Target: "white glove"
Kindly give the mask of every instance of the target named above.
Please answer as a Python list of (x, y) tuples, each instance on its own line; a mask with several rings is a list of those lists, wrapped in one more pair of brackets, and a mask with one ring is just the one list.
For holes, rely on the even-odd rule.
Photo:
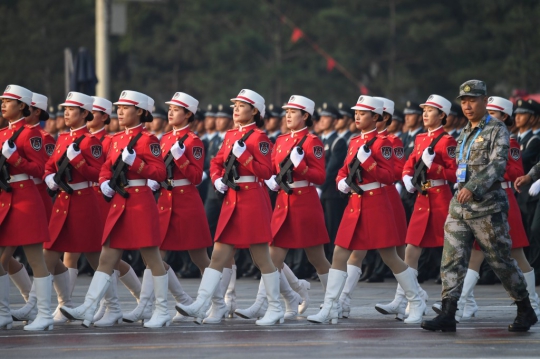
[(532, 184), (529, 190), (529, 195), (534, 196), (536, 196), (539, 192), (540, 194), (540, 179), (538, 180)]
[(409, 193), (413, 193), (417, 190), (416, 189), (412, 183), (412, 176), (406, 175), (403, 178), (403, 182), (406, 188)]
[(130, 166), (133, 165), (136, 155), (135, 150), (131, 150), (133, 151), (133, 153), (129, 153), (126, 147), (123, 151), (122, 154), (122, 159), (126, 164)]
[(100, 187), (102, 192), (105, 196), (109, 197), (113, 197), (115, 193), (115, 192), (109, 185), (109, 180), (105, 181), (100, 185)]
[(422, 158), (422, 160), (426, 165), (429, 168), (431, 168), (433, 161), (435, 157), (435, 151), (433, 154), (429, 154), (429, 147), (423, 151)]
[(45, 177), (45, 182), (48, 187), (53, 191), (54, 191), (58, 190), (59, 186), (58, 185), (54, 180), (53, 178), (55, 174), (49, 174), (49, 175)]
[(322, 194), (322, 190), (320, 188), (316, 187), (316, 189), (319, 199), (321, 198)]
[(280, 187), (275, 180), (275, 175), (274, 175), (267, 180), (264, 180), (264, 181), (270, 190), (275, 191), (279, 191)]
[(185, 146), (180, 147), (178, 143), (179, 142), (175, 142), (173, 146), (171, 147), (170, 151), (173, 156), (175, 160), (177, 160), (184, 154), (185, 150)]
[(404, 186), (400, 183), (402, 182), (396, 182), (395, 185), (395, 187), (398, 193), (401, 193), (401, 191), (403, 187)]
[(147, 185), (152, 191), (156, 191), (160, 189), (161, 187), (160, 183), (159, 183), (156, 181), (149, 179), (147, 179)]
[(345, 181), (345, 179), (343, 179), (338, 182), (338, 190), (344, 193), (348, 193), (352, 190), (351, 189), (347, 184)]
[(233, 146), (233, 150), (232, 151), (234, 155), (238, 158), (245, 152), (246, 148), (245, 142), (243, 148), (241, 145), (240, 147), (239, 141), (236, 141)]
[(219, 178), (214, 181), (214, 185), (217, 191), (224, 193), (228, 190), (228, 186), (226, 185), (222, 182), (222, 178)]
[(80, 148), (79, 151), (75, 151), (74, 146), (74, 144), (73, 143), (68, 146), (66, 154), (67, 156), (70, 161), (74, 159), (75, 157), (81, 153)]
[(290, 155), (291, 160), (295, 168), (298, 167), (298, 166), (303, 159), (305, 154), (304, 150), (300, 155), (298, 152), (299, 147), (294, 147), (291, 152)]
[(455, 183), (453, 187), (455, 191), (456, 190), (459, 188), (459, 184), (457, 183)]
[(202, 174), (202, 178), (201, 182), (205, 181), (208, 177), (207, 173), (206, 173), (204, 170)]
[(13, 144), (13, 148), (10, 147), (8, 143), (8, 141), (5, 141), (2, 147), (2, 155), (8, 159), (10, 158), (13, 153), (15, 153), (17, 148), (15, 143)]
[(363, 163), (371, 156), (371, 150), (368, 152), (365, 151), (364, 146), (361, 146), (358, 151), (357, 153), (357, 157), (360, 162)]

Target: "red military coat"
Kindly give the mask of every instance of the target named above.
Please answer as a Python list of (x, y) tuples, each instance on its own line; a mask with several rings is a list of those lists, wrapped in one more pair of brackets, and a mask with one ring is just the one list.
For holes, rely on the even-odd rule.
[(179, 251), (206, 248), (212, 246), (212, 240), (202, 200), (196, 186), (201, 183), (204, 163), (204, 146), (199, 137), (187, 127), (166, 133), (161, 138), (161, 149), (164, 160), (174, 143), (187, 134), (184, 144), (185, 149), (184, 153), (179, 159), (174, 161), (173, 176), (174, 180), (188, 180), (191, 184), (175, 187), (170, 191), (164, 188), (161, 189), (158, 204), (160, 231), (162, 241), (160, 249)]
[(252, 129), (255, 129), (245, 143), (247, 147), (244, 153), (238, 159), (238, 175), (243, 176), (255, 176), (255, 182), (240, 183), (240, 191), (235, 191), (229, 188), (226, 192), (217, 226), (214, 240), (239, 247), (245, 247), (252, 244), (267, 243), (272, 242), (272, 234), (270, 225), (272, 212), (267, 190), (262, 184), (262, 180), (270, 178), (273, 173), (271, 161), (271, 155), (272, 145), (265, 132), (255, 127), (254, 123), (247, 126), (241, 127), (227, 131), (222, 145), (215, 157), (211, 160), (210, 169), (210, 176), (213, 183), (224, 175), (224, 164), (236, 141)]
[[(47, 186), (40, 176), (39, 178), (33, 178), (34, 182), (44, 204), (46, 210), (47, 218), (48, 223), (51, 216), (52, 208), (53, 204), (52, 199), (48, 194), (47, 190)], [(43, 158), (43, 167), (45, 167), (45, 164), (54, 151), (56, 141), (52, 135), (45, 131), (37, 124), (32, 127), (37, 129), (40, 133), (42, 137), (43, 148), (44, 148), (46, 154)]]
[(302, 147), (305, 155), (298, 167), (293, 169), (293, 178), (294, 182), (305, 181), (309, 182), (308, 186), (293, 189), (293, 193), (289, 195), (282, 190), (279, 190), (272, 218), (271, 224), (273, 239), (273, 245), (282, 248), (305, 248), (322, 244), (329, 243), (329, 237), (325, 226), (324, 213), (315, 186), (324, 183), (326, 174), (325, 168), (324, 147), (321, 141), (317, 136), (309, 134), (309, 129), (305, 129), (289, 134), (282, 135), (277, 138), (272, 154), (272, 164), (275, 175), (279, 173), (280, 169), (279, 165), (306, 135), (308, 136)]
[(85, 183), (89, 184), (87, 188), (76, 190), (70, 195), (60, 190), (53, 205), (51, 217), (49, 224), (49, 233), (52, 240), (43, 247), (53, 251), (77, 253), (82, 252), (101, 252), (101, 245), (100, 241), (103, 230), (103, 224), (97, 199), (91, 186), (91, 182), (97, 182), (100, 169), (104, 160), (101, 143), (89, 132), (85, 125), (81, 128), (60, 134), (54, 152), (46, 163), (43, 179), (49, 175), (58, 172), (58, 162), (69, 146), (81, 136), (86, 136), (79, 145), (81, 153), (71, 161), (72, 184)]
[[(0, 247), (26, 245), (49, 242), (49, 235), (47, 229), (47, 220), (46, 211), (37, 189), (32, 179), (11, 183), (12, 191), (8, 193), (0, 189)], [(10, 175), (12, 176), (23, 174), (37, 178), (42, 178), (45, 154), (42, 143), (42, 138), (38, 130), (27, 125), (23, 118), (11, 124), (11, 128), (7, 127), (0, 130), (0, 145), (8, 140), (16, 131), (25, 126), (15, 142), (17, 149), (7, 161)]]
[[(397, 233), (402, 245), (405, 244), (407, 229), (407, 221), (405, 211), (399, 193), (394, 185), (384, 187), (392, 207)], [(405, 162), (403, 142), (400, 138), (392, 134), (388, 135), (387, 129), (379, 132), (379, 136), (386, 136), (390, 142), (392, 147), (394, 181), (395, 182), (400, 181), (402, 172)]]
[[(452, 194), (449, 185), (444, 185), (429, 188), (426, 195), (418, 194), (407, 232), (406, 243), (424, 248), (444, 246), (444, 227)], [(452, 136), (445, 134), (434, 147), (435, 157), (432, 166), (426, 173), (426, 178), (430, 180), (446, 180), (453, 183), (457, 181), (456, 176), (457, 166), (455, 158), (456, 141)], [(403, 170), (403, 175), (414, 176), (414, 165), (421, 160), (423, 152), (437, 136), (445, 132), (442, 126), (434, 131), (417, 135), (415, 140), (414, 149), (407, 161)]]
[[(387, 195), (387, 191), (383, 187), (366, 191), (362, 194), (351, 193), (336, 237), (335, 244), (350, 250), (366, 250), (392, 247), (401, 245), (393, 218), (393, 210)], [(362, 165), (363, 185), (377, 182), (387, 185), (392, 185), (394, 181), (392, 148), (389, 140), (385, 137), (378, 137), (370, 149), (371, 155)], [(378, 135), (375, 129), (373, 131), (351, 138), (346, 159), (343, 167), (339, 170), (336, 183), (347, 177), (349, 170), (348, 164), (353, 162), (360, 147)]]
[[(97, 197), (103, 224), (105, 223), (107, 218), (110, 207), (110, 202), (107, 202), (103, 196), (98, 182), (93, 182), (93, 189)], [(109, 152), (112, 141), (113, 136), (108, 134), (105, 130), (105, 126), (102, 129), (92, 133), (97, 139), (101, 142), (103, 150), (103, 158), (106, 159)]]
[[(118, 194), (114, 195), (110, 203), (111, 207), (106, 221), (102, 239), (102, 245), (109, 240), (109, 247), (128, 250), (134, 250), (146, 247), (160, 246), (161, 238), (159, 231), (159, 217), (154, 197), (150, 188), (145, 185), (125, 188), (130, 198), (124, 198)], [(166, 171), (158, 140), (154, 135), (145, 130), (142, 124), (134, 128), (127, 129), (114, 135), (112, 139), (112, 144), (106, 160), (101, 169), (98, 180), (100, 184), (112, 178), (112, 166), (133, 137), (142, 131), (143, 135), (139, 139), (134, 148), (136, 158), (132, 166), (128, 167), (127, 180), (150, 179), (160, 182), (166, 179)]]

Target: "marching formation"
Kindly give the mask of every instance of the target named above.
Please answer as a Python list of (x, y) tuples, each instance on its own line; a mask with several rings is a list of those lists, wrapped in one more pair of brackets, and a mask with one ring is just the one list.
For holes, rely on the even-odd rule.
[[(298, 278), (285, 262), (288, 251), (303, 249), (325, 292), (319, 312), (306, 318), (310, 323), (333, 324), (351, 315), (351, 299), (362, 273), (362, 263), (370, 251), (376, 250), (398, 282), (393, 302), (376, 304), (376, 311), (432, 331), (456, 331), (456, 323), (474, 317), (478, 308), (472, 294), (483, 259), (490, 265), (517, 306), (517, 315), (509, 331), (528, 331), (540, 314), (534, 271), (522, 249), (528, 246), (526, 219), (522, 218), (520, 195), (527, 192), (529, 200), (540, 193), (540, 164), (537, 157), (522, 159), (520, 146), (508, 129), (531, 120), (523, 115), (540, 112), (538, 103), (519, 101), (516, 111), (510, 101), (500, 97), (488, 97), (485, 82), (472, 79), (461, 85), (458, 98), (466, 124), (456, 133), (456, 105), (435, 93), (420, 105), (407, 104), (407, 132), (399, 137), (394, 102), (382, 97), (360, 96), (352, 108), (341, 104), (339, 110), (326, 105), (318, 111), (310, 98), (294, 94), (284, 106), (282, 129), (277, 121), (261, 129), (278, 115), (255, 90), (243, 89), (231, 100), (232, 114), (225, 106), (219, 109), (225, 118), (233, 117), (234, 129), (216, 120), (214, 127), (224, 134), (200, 138), (194, 129), (200, 101), (180, 91), (167, 102), (169, 131), (157, 137), (146, 126), (154, 121), (154, 99), (140, 92), (124, 90), (116, 102), (71, 91), (62, 105), (66, 130), (56, 139), (38, 125), (49, 118), (46, 97), (17, 85), (8, 85), (2, 96), (2, 116), (9, 124), (0, 131), (0, 257), (0, 329), (11, 329), (14, 321), (25, 321), (24, 331), (52, 330), (54, 325), (81, 320), (83, 326), (109, 327), (122, 322), (142, 322), (145, 328), (159, 328), (190, 319), (199, 324), (217, 324), (227, 317), (256, 318), (256, 325), (269, 326), (295, 319), (310, 306), (310, 282)], [(417, 278), (422, 250), (441, 247), (442, 302), (432, 306), (438, 314), (433, 320), (423, 320), (428, 299)], [(248, 249), (261, 278), (253, 305), (244, 309), (235, 307), (236, 251)], [(166, 259), (166, 251), (186, 251), (203, 276), (195, 299), (188, 296)], [(83, 252), (95, 272), (83, 303), (74, 304), (71, 297), (77, 276), (77, 261)], [(129, 264), (121, 260), (124, 250), (139, 250), (146, 266), (141, 282)], [(119, 280), (129, 289), (138, 304), (132, 312), (122, 312), (116, 292)], [(20, 309), (9, 308), (9, 275), (27, 303)], [(34, 275), (33, 283), (13, 254), (22, 245)], [(121, 130), (108, 134), (114, 107)], [(167, 298), (170, 291), (175, 300), (176, 316), (170, 317)], [(197, 186), (210, 181), (212, 189), (204, 194)], [(50, 308), (53, 287), (58, 299), (58, 308)], [(216, 218), (208, 217), (208, 206), (218, 207)], [(339, 112), (351, 122), (336, 123)]]

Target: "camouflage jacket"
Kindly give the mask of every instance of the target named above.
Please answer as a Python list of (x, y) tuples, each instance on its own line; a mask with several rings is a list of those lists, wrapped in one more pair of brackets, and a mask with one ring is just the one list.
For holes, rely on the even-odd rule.
[[(471, 129), (470, 122), (463, 130), (457, 140), (456, 155), (455, 157), (459, 167), (461, 150), (463, 146), (463, 157), (461, 162), (467, 164), (466, 182), (459, 185), (460, 189), (464, 187), (473, 192), (473, 198), (461, 205), (457, 200), (458, 190), (450, 202), (449, 214), (454, 218), (472, 219), (499, 212), (508, 212), (509, 204), (505, 191), (501, 187), (490, 191), (490, 187), (499, 181), (503, 181), (503, 177), (507, 163), (509, 147), (509, 133), (505, 125), (501, 121), (492, 118), (486, 125), (487, 113), (478, 125), (480, 130)], [(472, 146), (468, 160), (466, 159), (469, 146)], [(478, 131), (478, 135), (471, 145), (472, 140)], [(462, 141), (466, 141), (465, 146)]]
[(534, 166), (532, 167), (528, 174), (529, 175), (531, 176), (533, 182), (534, 181), (538, 181), (536, 180), (540, 179), (540, 162), (539, 162)]

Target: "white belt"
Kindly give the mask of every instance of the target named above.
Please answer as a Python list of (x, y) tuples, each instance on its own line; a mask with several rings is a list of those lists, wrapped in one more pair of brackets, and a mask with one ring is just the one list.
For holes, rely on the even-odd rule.
[(30, 179), (30, 177), (26, 174), (18, 174), (16, 175), (11, 175), (10, 178), (9, 182), (12, 183), (18, 182)]
[(32, 178), (33, 181), (35, 185), (42, 184), (43, 182), (44, 181), (38, 178)]
[(301, 180), (303, 181), (296, 181), (292, 183), (288, 183), (288, 186), (291, 188), (297, 188), (306, 187), (314, 184), (310, 183), (306, 180)]
[(364, 185), (359, 184), (358, 186), (364, 191), (372, 190), (373, 189), (380, 188), (382, 187), (381, 183), (377, 182), (374, 182)]
[(256, 176), (240, 176), (239, 179), (234, 180), (235, 183), (242, 183), (257, 182), (258, 180)]
[(428, 186), (425, 187), (428, 188), (440, 186), (447, 184), (448, 184), (447, 180), (444, 180), (441, 179), (437, 180), (427, 180), (427, 183), (425, 183), (430, 185)]
[(145, 179), (137, 179), (133, 180), (128, 180), (128, 185), (124, 187), (126, 188), (131, 187), (143, 186), (146, 186), (147, 184), (147, 180)]
[(169, 182), (172, 187), (174, 187), (190, 185), (192, 183), (187, 179), (179, 179), (175, 180), (170, 180)]
[(502, 182), (501, 183), (501, 187), (504, 189), (512, 188), (512, 182), (510, 181), (504, 181)]
[(90, 182), (86, 181), (85, 182), (73, 183), (66, 183), (74, 190), (79, 190), (84, 189), (90, 187)]

